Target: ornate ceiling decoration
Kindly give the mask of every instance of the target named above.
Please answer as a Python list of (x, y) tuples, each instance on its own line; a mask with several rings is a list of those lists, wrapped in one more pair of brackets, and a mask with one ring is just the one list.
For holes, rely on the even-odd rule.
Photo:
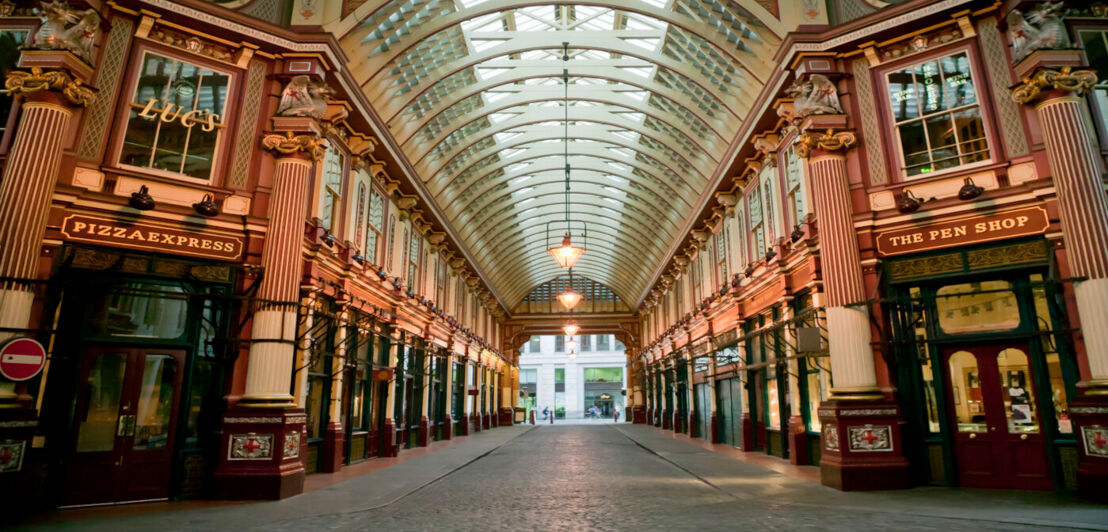
[[(623, 301), (636, 302), (665, 258), (668, 246), (678, 239), (770, 71), (770, 58), (780, 44), (780, 22), (765, 10), (766, 1), (718, 2), (714, 0), (619, 0), (567, 3), (494, 0), (399, 0), (381, 3), (340, 39), (350, 59), (349, 68), (416, 169), (428, 191), (509, 308), (537, 287), (564, 273), (548, 255), (547, 223), (553, 240), (563, 236), (563, 68), (569, 68), (569, 157), (572, 168), (571, 210), (577, 235), (579, 219), (588, 223), (587, 251), (574, 270), (611, 288)], [(569, 61), (562, 60), (562, 42), (569, 42)]]

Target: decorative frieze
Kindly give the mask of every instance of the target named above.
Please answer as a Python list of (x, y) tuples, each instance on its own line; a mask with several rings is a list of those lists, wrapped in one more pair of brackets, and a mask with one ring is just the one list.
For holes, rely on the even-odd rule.
[(223, 419), (224, 424), (263, 424), (282, 423), (282, 418), (278, 417), (267, 417), (227, 417)]
[(1028, 104), (1035, 100), (1043, 90), (1061, 90), (1073, 92), (1080, 96), (1085, 94), (1097, 81), (1096, 71), (1092, 69), (1079, 69), (1075, 70), (1069, 66), (1064, 66), (1057, 69), (1047, 68), (1039, 68), (1032, 74), (1024, 78), (1020, 84), (1012, 90), (1011, 96), (1014, 101), (1021, 104)]
[(306, 134), (295, 134), (290, 131), (283, 135), (274, 133), (265, 135), (262, 139), (262, 147), (282, 155), (291, 155), (302, 152), (310, 155), (313, 160), (317, 161), (321, 160), (326, 149), (326, 143), (319, 136)]
[(816, 149), (828, 152), (844, 151), (854, 146), (858, 140), (852, 131), (836, 131), (832, 129), (828, 129), (825, 133), (805, 133), (797, 137), (796, 141), (796, 151), (799, 156), (806, 159), (810, 156), (811, 150)]
[(891, 416), (897, 414), (897, 410), (893, 408), (879, 408), (877, 409), (860, 409), (840, 410), (837, 412), (838, 416)]

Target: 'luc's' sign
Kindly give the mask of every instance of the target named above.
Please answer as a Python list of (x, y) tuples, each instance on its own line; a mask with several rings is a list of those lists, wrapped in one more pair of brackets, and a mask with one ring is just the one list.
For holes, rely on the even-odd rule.
[(1050, 225), (1046, 210), (1042, 207), (1032, 207), (995, 214), (911, 228), (878, 233), (876, 237), (876, 246), (878, 254), (882, 256), (890, 256), (922, 251), (1044, 233)]

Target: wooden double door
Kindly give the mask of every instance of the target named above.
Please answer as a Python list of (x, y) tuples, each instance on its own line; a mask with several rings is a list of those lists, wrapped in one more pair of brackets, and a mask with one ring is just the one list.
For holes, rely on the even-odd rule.
[(947, 386), (947, 403), (953, 426), (953, 444), (960, 485), (970, 487), (1044, 490), (1053, 489), (1037, 399), (1039, 392), (1036, 382), (1046, 382), (1045, 378), (1035, 375), (1026, 344), (980, 346), (949, 348), (942, 351)]
[(96, 348), (88, 350), (81, 363), (62, 505), (83, 505), (168, 499), (185, 358), (184, 350), (128, 348)]

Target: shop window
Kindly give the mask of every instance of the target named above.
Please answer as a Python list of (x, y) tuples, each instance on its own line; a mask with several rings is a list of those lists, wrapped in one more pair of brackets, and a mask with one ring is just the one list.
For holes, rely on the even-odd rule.
[(829, 398), (829, 391), (828, 372), (821, 370), (818, 365), (816, 358), (803, 358), (801, 366), (804, 370), (806, 375), (806, 386), (809, 418), (807, 429), (812, 432), (820, 432), (821, 424), (818, 414), (819, 405)]
[[(781, 430), (781, 398), (779, 392), (776, 364), (770, 364), (766, 369), (766, 374), (767, 428), (774, 430)], [(774, 343), (770, 335), (766, 337), (767, 351), (767, 359), (770, 357), (768, 349)]]
[(930, 60), (907, 67), (887, 75), (889, 97), (900, 147), (902, 175), (907, 178), (923, 176), (948, 169), (989, 160), (989, 152), (968, 53), (963, 51), (938, 59)]
[(740, 361), (737, 345), (719, 349), (716, 354), (716, 363), (717, 367), (732, 364)]
[(976, 357), (968, 351), (958, 351), (951, 355), (948, 362), (952, 384), (952, 394), (958, 432), (965, 433), (984, 433), (987, 429), (980, 375)]
[(936, 379), (936, 373), (927, 349), (927, 326), (928, 320), (919, 287), (914, 287), (909, 290), (910, 300), (910, 326), (914, 333), (915, 343), (922, 381), (922, 391), (926, 408), (928, 428), (929, 432), (937, 434), (940, 430), (938, 396), (938, 383)]
[[(5, 79), (9, 71), (16, 66), (20, 55), (20, 49), (28, 37), (29, 31), (22, 30), (2, 29), (0, 33), (0, 73)], [(9, 92), (3, 90), (0, 94), (0, 138), (4, 134), (10, 115), (13, 103), (13, 99)]]
[(1053, 329), (1046, 288), (1042, 283), (1042, 274), (1035, 274), (1031, 276), (1033, 284), (1032, 289), (1036, 317), (1037, 329), (1048, 371), (1049, 389), (1057, 426), (1059, 434), (1073, 434), (1073, 428), (1068, 409), (1068, 389), (1066, 385), (1065, 373), (1055, 337), (1052, 333)]
[(1079, 32), (1088, 64), (1096, 70), (1097, 76), (1097, 84), (1093, 86), (1091, 94), (1095, 114), (1099, 120), (1102, 128), (1102, 133), (1108, 129), (1108, 30), (1098, 29), (1100, 30), (1083, 30)]
[(622, 383), (623, 377), (623, 368), (617, 367), (612, 368), (584, 368), (584, 379), (586, 383)]
[(131, 102), (131, 109), (119, 161), (123, 165), (159, 170), (206, 182), (210, 181), (220, 142), (220, 136), (225, 126), (223, 122), (230, 76), (204, 67), (152, 53), (146, 52), (143, 56)]
[(1015, 295), (1008, 281), (993, 280), (944, 286), (938, 289), (935, 297), (937, 315), (940, 329), (947, 334), (973, 333), (1014, 329), (1020, 325), (1020, 317)]
[(188, 297), (181, 286), (158, 284), (140, 281), (120, 284), (103, 301), (102, 307), (93, 315), (92, 324), (94, 334), (107, 336), (152, 339), (178, 339), (185, 333), (188, 323)]
[(804, 219), (807, 212), (805, 184), (802, 162), (794, 147), (790, 146), (784, 153), (784, 164), (787, 195), (787, 202), (786, 209), (788, 209), (791, 220), (794, 225), (799, 225)]
[(519, 373), (520, 384), (530, 384), (532, 385), (537, 384), (537, 377), (538, 369), (521, 369)]
[(370, 423), (370, 406), (372, 398), (372, 371), (373, 335), (360, 333), (357, 326), (350, 326), (348, 334), (354, 343), (349, 348), (352, 353), (354, 361), (353, 368), (349, 426), (354, 430), (368, 430)]

